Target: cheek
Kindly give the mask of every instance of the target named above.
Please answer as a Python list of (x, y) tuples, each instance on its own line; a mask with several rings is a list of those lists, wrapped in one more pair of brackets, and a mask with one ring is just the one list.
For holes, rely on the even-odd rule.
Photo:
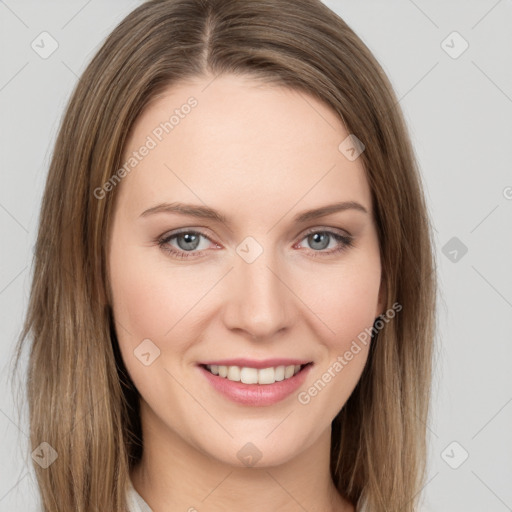
[(377, 315), (381, 273), (379, 258), (373, 254), (365, 258), (348, 260), (336, 268), (317, 269), (314, 276), (306, 280), (307, 288), (301, 291), (301, 297), (310, 297), (306, 302), (308, 306), (326, 328), (321, 330), (327, 333), (324, 338), (324, 342), (339, 353), (343, 353), (364, 329), (372, 326)]
[(159, 336), (165, 328), (170, 329), (172, 320), (170, 313), (173, 309), (169, 295), (164, 286), (160, 286), (155, 274), (145, 266), (139, 266), (128, 257), (123, 262), (122, 266), (115, 269), (112, 274), (112, 286), (115, 318), (121, 325), (137, 339), (141, 337), (148, 338)]
[(331, 422), (349, 398), (360, 378), (367, 360), (371, 341), (371, 329), (376, 316), (380, 283), (380, 267), (378, 259), (368, 259), (365, 265), (345, 265), (334, 272), (330, 268), (324, 275), (317, 273), (315, 280), (309, 280), (309, 296), (312, 300), (307, 304), (315, 314), (310, 316), (321, 320), (321, 328), (315, 332), (325, 334), (317, 338), (323, 347), (321, 361), (308, 383), (298, 396), (298, 402), (306, 407), (312, 417), (325, 414)]
[(118, 322), (117, 331), (124, 337), (132, 335), (132, 344), (136, 345), (146, 338), (152, 339), (160, 346), (168, 336), (172, 336), (186, 320), (185, 313), (193, 306), (193, 298), (197, 301), (198, 293), (193, 286), (189, 286), (184, 282), (185, 277), (177, 272), (171, 272), (162, 267), (162, 263), (147, 255), (156, 248), (143, 248), (125, 252), (119, 258), (113, 246), (111, 264), (111, 275), (115, 318)]

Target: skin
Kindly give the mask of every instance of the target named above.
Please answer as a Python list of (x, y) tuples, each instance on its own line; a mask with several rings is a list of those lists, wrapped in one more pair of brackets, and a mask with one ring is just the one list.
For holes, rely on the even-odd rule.
[[(354, 507), (338, 493), (329, 474), (330, 425), (359, 381), (370, 348), (366, 346), (306, 405), (299, 403), (296, 392), (277, 404), (260, 408), (233, 403), (213, 389), (196, 366), (202, 361), (235, 357), (253, 358), (296, 357), (315, 362), (301, 391), (308, 390), (384, 309), (378, 237), (372, 213), (371, 193), (360, 158), (350, 162), (337, 147), (349, 135), (335, 113), (312, 96), (245, 77), (228, 75), (197, 79), (173, 86), (149, 105), (138, 120), (125, 148), (125, 160), (145, 142), (148, 135), (193, 95), (199, 104), (120, 182), (109, 245), (109, 266), (114, 314), (122, 358), (140, 394), (144, 445), (143, 461), (130, 473), (133, 485), (155, 512), (174, 510), (222, 511), (236, 508), (247, 511), (354, 511)], [(183, 227), (205, 233), (191, 257), (183, 260), (169, 255), (154, 241)], [(177, 201), (209, 206), (228, 216), (229, 223), (176, 214), (162, 213), (140, 217), (142, 212), (160, 203)], [(297, 213), (341, 201), (358, 201), (369, 213), (349, 209), (297, 225), (292, 219)], [(354, 245), (338, 253), (330, 253), (342, 244), (330, 236), (326, 248), (306, 235), (310, 228), (354, 236)], [(246, 236), (254, 237), (264, 252), (250, 264), (235, 252)], [(161, 353), (149, 366), (144, 365), (133, 353), (144, 339), (150, 339)], [(236, 454), (249, 441), (263, 454), (254, 466), (247, 467)], [(177, 251), (187, 252), (183, 236), (166, 243)]]

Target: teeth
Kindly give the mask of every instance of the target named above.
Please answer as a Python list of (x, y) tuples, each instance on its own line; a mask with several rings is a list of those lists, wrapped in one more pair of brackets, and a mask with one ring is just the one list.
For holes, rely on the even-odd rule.
[(285, 368), (284, 366), (280, 366), (274, 369), (274, 377), (275, 381), (280, 381), (284, 380), (285, 376)]
[(299, 372), (301, 367), (300, 365), (294, 365), (273, 367), (258, 369), (248, 367), (209, 365), (205, 366), (212, 374), (220, 376), (232, 381), (248, 384), (270, 384), (290, 378)]
[(230, 366), (229, 368), (228, 366), (228, 371), (227, 376), (228, 380), (235, 381), (240, 381), (241, 379), (241, 371), (239, 367), (235, 366)]

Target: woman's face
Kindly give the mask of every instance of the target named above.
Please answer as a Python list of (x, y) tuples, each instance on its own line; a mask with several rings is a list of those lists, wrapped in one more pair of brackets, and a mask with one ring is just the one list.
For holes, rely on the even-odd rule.
[[(311, 96), (240, 77), (222, 76), (175, 86), (151, 103), (134, 126), (123, 157), (129, 170), (120, 182), (109, 248), (109, 266), (117, 333), (123, 360), (142, 398), (143, 421), (147, 428), (184, 441), (186, 445), (230, 465), (274, 465), (287, 461), (315, 443), (326, 432), (355, 387), (365, 365), (369, 347), (357, 339), (384, 309), (379, 299), (381, 272), (378, 237), (372, 217), (371, 195), (360, 158), (346, 158), (347, 133), (335, 113)], [(239, 383), (211, 373), (200, 365), (242, 358), (247, 361), (220, 366), (246, 366), (247, 370), (217, 368)], [(319, 216), (305, 213), (343, 202), (355, 202), (363, 208), (351, 207)], [(281, 366), (312, 363), (291, 379), (283, 379)], [(277, 380), (276, 384), (248, 384), (253, 378)], [(182, 211), (166, 209), (164, 205), (181, 205)], [(257, 371), (258, 362), (271, 370)]]

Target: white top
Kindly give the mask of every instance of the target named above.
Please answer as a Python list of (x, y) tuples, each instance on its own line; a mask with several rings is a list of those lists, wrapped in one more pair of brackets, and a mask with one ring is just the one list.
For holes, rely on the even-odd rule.
[[(128, 481), (127, 500), (128, 508), (127, 512), (153, 512), (149, 506), (134, 488), (132, 483), (130, 479)], [(357, 508), (357, 512), (362, 512), (366, 511), (364, 505), (361, 509)]]
[(149, 506), (135, 489), (132, 484), (131, 479), (128, 479), (127, 501), (128, 507), (127, 512), (152, 512), (152, 510)]

